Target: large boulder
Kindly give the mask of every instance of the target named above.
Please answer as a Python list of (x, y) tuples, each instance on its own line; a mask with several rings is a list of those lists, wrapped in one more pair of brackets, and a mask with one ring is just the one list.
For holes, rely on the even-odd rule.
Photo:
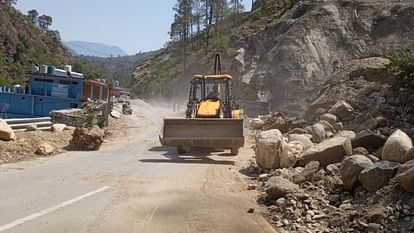
[(332, 124), (327, 121), (323, 120), (320, 120), (318, 123), (322, 124), (324, 126), (325, 132), (330, 132), (335, 133), (336, 131), (332, 125)]
[(276, 176), (272, 177), (267, 181), (265, 185), (264, 190), (269, 197), (273, 199), (277, 199), (283, 197), (287, 194), (296, 192), (299, 190), (299, 186), (280, 176)]
[(395, 176), (397, 172), (399, 167), (399, 163), (392, 162), (386, 161), (380, 161), (362, 170), (359, 176), (359, 182), (363, 185), (364, 189), (370, 192), (374, 192), (388, 184), (389, 181)]
[(413, 146), (413, 144), (411, 139), (407, 134), (400, 130), (397, 130), (389, 137), (384, 146), (382, 153), (382, 159), (385, 160), (396, 162), (403, 163), (409, 160), (405, 156), (408, 150), (409, 151)]
[(404, 156), (404, 160), (409, 161), (414, 159), (414, 147), (412, 148), (406, 152)]
[(345, 130), (341, 131), (334, 136), (337, 137), (348, 138), (349, 140), (353, 140), (356, 136), (355, 132), (354, 131)]
[(326, 113), (320, 116), (320, 120), (323, 120), (328, 122), (332, 125), (337, 123), (338, 119), (338, 117), (336, 115), (328, 113)]
[(405, 163), (400, 165), (398, 170), (398, 174), (404, 173), (406, 171), (414, 167), (414, 160), (411, 160)]
[(414, 166), (409, 169), (404, 171), (405, 172), (398, 172), (398, 173), (395, 178), (398, 184), (407, 192), (414, 193)]
[(359, 133), (358, 133), (354, 139), (352, 139), (352, 143), (353, 147), (363, 147), (369, 149), (377, 150), (385, 144), (386, 140), (385, 136), (381, 135), (382, 134), (377, 134), (370, 130), (364, 130)]
[(1, 119), (0, 120), (0, 140), (6, 141), (15, 140), (16, 138), (16, 136), (12, 129), (7, 123), (5, 120)]
[(373, 165), (372, 161), (365, 156), (363, 155), (355, 155), (345, 158), (342, 162), (340, 168), (340, 175), (343, 182), (343, 185), (344, 189), (351, 191), (357, 186), (358, 182), (358, 178), (361, 172), (361, 171), (370, 166)]
[(313, 146), (314, 145), (310, 139), (305, 135), (301, 134), (292, 134), (288, 135), (288, 140), (289, 142), (296, 141), (300, 142), (302, 145), (304, 150), (305, 150)]
[(341, 162), (345, 156), (349, 156), (352, 155), (352, 148), (350, 140), (346, 138), (340, 137), (334, 137), (312, 147), (303, 152), (301, 159), (296, 164), (303, 167), (311, 161), (317, 161), (321, 164), (319, 165), (324, 167), (330, 164), (335, 163)]
[(252, 119), (250, 123), (251, 128), (255, 130), (259, 130), (263, 128), (265, 124), (265, 123), (262, 119), (258, 118), (254, 118), (256, 119)]
[(92, 128), (76, 128), (73, 134), (72, 139), (70, 142), (70, 145), (80, 149), (93, 150), (98, 150), (104, 141), (105, 132), (97, 126), (93, 126)]
[(273, 113), (273, 114), (262, 117), (262, 119), (265, 123), (264, 127), (263, 128), (264, 130), (277, 129), (283, 133), (287, 133), (289, 130), (289, 125), (288, 121), (285, 116), (281, 113)]
[(306, 134), (310, 133), (305, 129), (299, 128), (296, 128), (292, 129), (292, 130), (287, 133), (289, 134)]
[(304, 148), (301, 142), (297, 141), (291, 141), (291, 142), (284, 144), (282, 148), (282, 152), (280, 155), (280, 166), (281, 168), (285, 168), (294, 167), (297, 161), (300, 157), (304, 149)]
[(312, 141), (316, 143), (319, 143), (326, 139), (326, 134), (325, 129), (323, 125), (319, 123), (317, 123), (312, 126)]
[(341, 118), (344, 118), (352, 114), (354, 111), (353, 107), (345, 101), (341, 100), (342, 101), (338, 101), (335, 105), (334, 104), (328, 112), (329, 113), (337, 116)]
[(256, 162), (259, 167), (266, 169), (274, 169), (280, 167), (280, 156), (284, 142), (283, 135), (278, 129), (268, 130), (269, 131), (260, 132), (256, 137), (256, 144), (257, 144), (255, 153), (256, 155)]
[(303, 169), (303, 170), (294, 177), (294, 183), (298, 184), (302, 183), (306, 181), (311, 181), (313, 177), (313, 175), (319, 171), (320, 163), (317, 161), (310, 161)]
[(67, 125), (65, 124), (53, 124), (51, 128), (53, 132), (61, 132), (65, 130), (63, 129), (65, 129)]
[(45, 156), (50, 155), (52, 155), (55, 151), (55, 147), (54, 147), (48, 143), (43, 143), (39, 145), (36, 151), (36, 154)]

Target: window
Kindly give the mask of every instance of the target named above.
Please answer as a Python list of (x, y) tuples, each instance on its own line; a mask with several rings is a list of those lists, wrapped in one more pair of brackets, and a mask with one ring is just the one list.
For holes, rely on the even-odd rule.
[(70, 81), (65, 80), (61, 80), (60, 83), (61, 84), (69, 85), (70, 83)]

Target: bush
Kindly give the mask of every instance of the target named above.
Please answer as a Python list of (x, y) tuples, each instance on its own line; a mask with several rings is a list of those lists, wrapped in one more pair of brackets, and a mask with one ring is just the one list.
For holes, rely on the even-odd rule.
[(391, 62), (387, 67), (388, 70), (395, 74), (397, 78), (393, 88), (396, 90), (407, 89), (413, 91), (414, 91), (414, 55), (409, 53), (403, 53), (401, 54), (393, 55), (388, 58), (392, 61)]

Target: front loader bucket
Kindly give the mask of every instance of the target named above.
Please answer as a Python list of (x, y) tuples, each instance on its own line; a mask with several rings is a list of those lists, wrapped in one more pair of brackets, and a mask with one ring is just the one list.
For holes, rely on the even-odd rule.
[(160, 139), (161, 144), (165, 146), (188, 147), (214, 148), (217, 149), (237, 149), (244, 146), (243, 123), (243, 119), (164, 119), (163, 135)]

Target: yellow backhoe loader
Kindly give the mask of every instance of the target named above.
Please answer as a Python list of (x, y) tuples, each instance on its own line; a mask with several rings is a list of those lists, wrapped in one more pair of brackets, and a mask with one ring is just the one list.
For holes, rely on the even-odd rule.
[(244, 146), (243, 121), (241, 110), (236, 104), (232, 92), (232, 76), (225, 74), (221, 74), (221, 62), (220, 55), (216, 54), (214, 69), (214, 75), (195, 75), (192, 80), (190, 89), (189, 100), (187, 105), (186, 118), (168, 118), (164, 119), (163, 134), (160, 138), (160, 141), (163, 146), (173, 146), (177, 148), (177, 153), (181, 154), (193, 148), (230, 149), (232, 155), (237, 155), (240, 148)]

